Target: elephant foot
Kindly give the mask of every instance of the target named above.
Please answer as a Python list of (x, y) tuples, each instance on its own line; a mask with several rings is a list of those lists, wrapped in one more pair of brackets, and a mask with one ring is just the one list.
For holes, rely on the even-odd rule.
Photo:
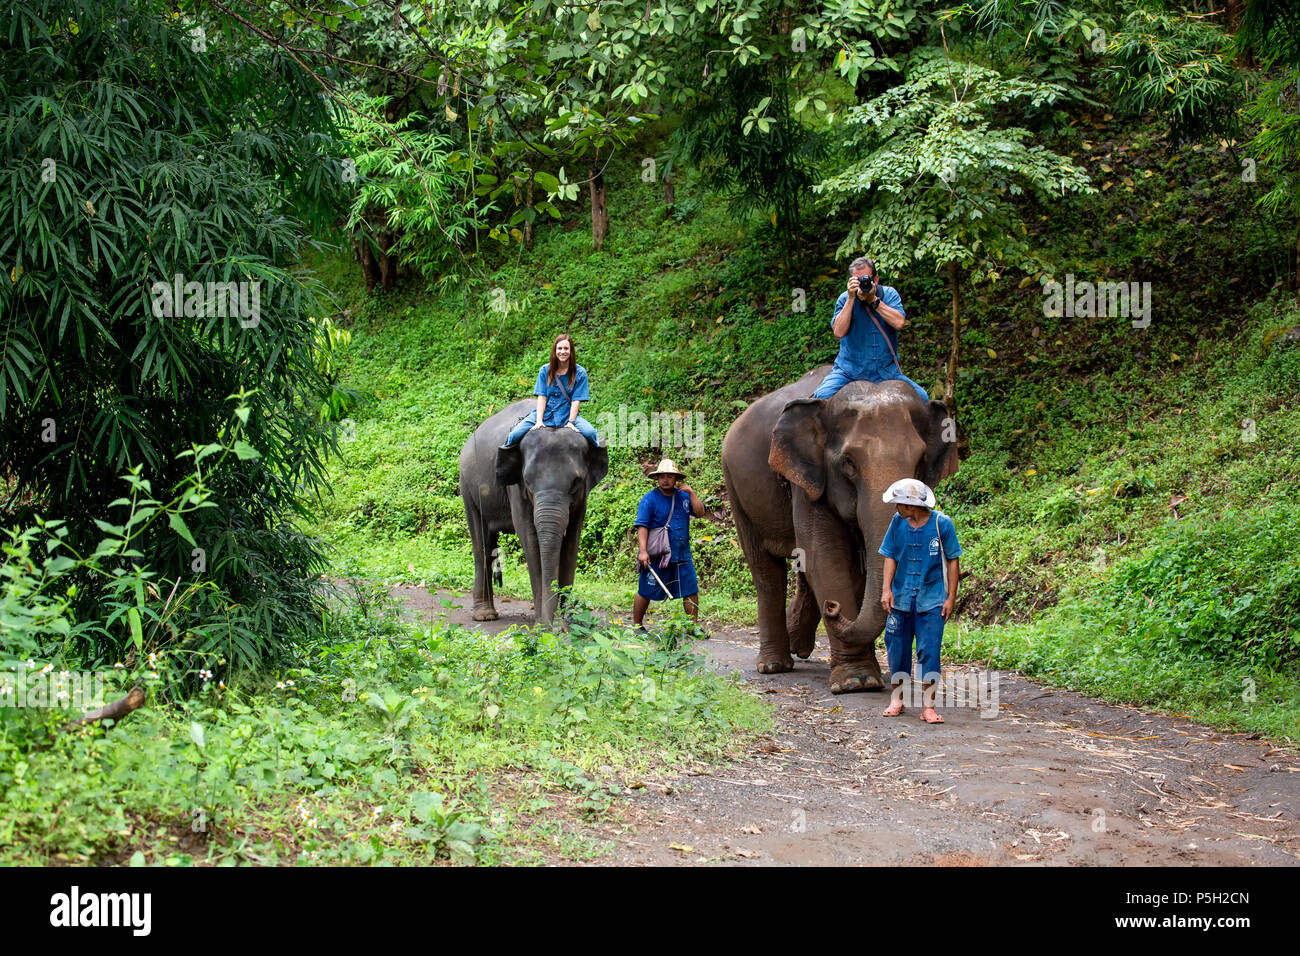
[(879, 690), (884, 689), (884, 682), (878, 668), (841, 665), (833, 667), (831, 672), (830, 691), (834, 694)]
[(493, 621), (498, 619), (499, 615), (493, 607), (481, 607), (474, 609), (472, 616), (472, 620), (476, 622), (489, 621)]
[(788, 655), (782, 658), (768, 659), (760, 658), (757, 664), (757, 669), (760, 674), (773, 674), (791, 671), (794, 669), (793, 661)]

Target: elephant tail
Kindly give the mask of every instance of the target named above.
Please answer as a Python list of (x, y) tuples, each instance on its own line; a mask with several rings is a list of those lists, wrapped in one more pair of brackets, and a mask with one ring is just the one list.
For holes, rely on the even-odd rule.
[(503, 577), (499, 562), (495, 562), (492, 572), (492, 578), (496, 587), (503, 587)]

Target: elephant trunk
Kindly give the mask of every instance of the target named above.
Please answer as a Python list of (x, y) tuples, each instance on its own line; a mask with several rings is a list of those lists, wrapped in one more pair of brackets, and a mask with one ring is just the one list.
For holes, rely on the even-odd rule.
[[(858, 520), (864, 543), (864, 557), (866, 562), (865, 585), (857, 615), (853, 620), (846, 619), (838, 602), (827, 601), (824, 610), (828, 624), (842, 641), (849, 644), (871, 644), (884, 628), (886, 615), (880, 602), (883, 580), (883, 559), (875, 552), (888, 526), (893, 508), (880, 502), (878, 493), (870, 496), (871, 501), (859, 505)], [(868, 498), (868, 494), (859, 494), (859, 503)], [(833, 613), (830, 608), (831, 603), (836, 605)]]
[(557, 600), (555, 585), (558, 580), (561, 553), (570, 516), (568, 498), (562, 495), (543, 495), (536, 499), (533, 511), (534, 524), (537, 534), (542, 576), (542, 589), (541, 602), (537, 609), (537, 622), (549, 626), (553, 621)]

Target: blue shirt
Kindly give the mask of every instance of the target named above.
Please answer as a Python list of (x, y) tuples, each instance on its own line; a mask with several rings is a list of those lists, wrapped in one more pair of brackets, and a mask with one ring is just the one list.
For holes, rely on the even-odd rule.
[(907, 520), (896, 512), (886, 532), (878, 553), (898, 562), (891, 585), (895, 608), (901, 611), (911, 610), (924, 611), (941, 606), (946, 598), (939, 538), (941, 534), (944, 555), (951, 561), (962, 553), (953, 523), (949, 517), (932, 511), (929, 519), (919, 528), (913, 528)]
[(569, 410), (572, 401), (589, 401), (589, 396), (587, 371), (579, 364), (566, 375), (558, 376), (548, 385), (547, 376), (549, 364), (543, 364), (538, 374), (534, 392), (534, 396), (546, 396), (546, 403), (542, 424), (553, 427), (563, 427), (569, 420)]
[[(666, 495), (656, 487), (642, 497), (638, 505), (635, 526), (649, 529), (661, 527), (668, 523), (671, 561), (683, 561), (690, 558), (689, 523), (692, 517), (689, 492), (675, 489), (676, 503), (674, 507), (672, 495)], [(673, 513), (669, 524), (670, 509)]]
[[(877, 313), (877, 318), (884, 331), (882, 335), (865, 304), (855, 296), (849, 330), (839, 341), (839, 352), (833, 366), (853, 379), (883, 380), (897, 373), (901, 373), (890, 349), (897, 353), (897, 331)], [(905, 314), (900, 295), (893, 287), (878, 285), (877, 294), (882, 303)], [(832, 327), (850, 294), (846, 290), (839, 295), (831, 321)], [(889, 337), (889, 345), (885, 341), (885, 336)]]

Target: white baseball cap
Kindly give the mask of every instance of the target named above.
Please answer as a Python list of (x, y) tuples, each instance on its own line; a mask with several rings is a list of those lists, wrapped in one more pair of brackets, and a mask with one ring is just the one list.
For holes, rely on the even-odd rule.
[(882, 500), (886, 503), (912, 505), (931, 509), (935, 507), (936, 501), (933, 491), (921, 481), (913, 478), (904, 478), (893, 483), (882, 495)]

